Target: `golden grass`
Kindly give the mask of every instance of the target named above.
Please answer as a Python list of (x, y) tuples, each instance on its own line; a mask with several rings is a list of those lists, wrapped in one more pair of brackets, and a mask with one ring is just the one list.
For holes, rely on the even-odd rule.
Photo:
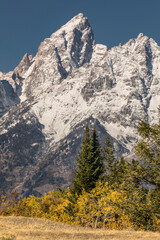
[(42, 219), (31, 218), (17, 217), (0, 217), (0, 239), (14, 239), (14, 235), (16, 240), (44, 240), (42, 239), (49, 240), (160, 240), (160, 233), (137, 231), (116, 231), (85, 228), (58, 223)]

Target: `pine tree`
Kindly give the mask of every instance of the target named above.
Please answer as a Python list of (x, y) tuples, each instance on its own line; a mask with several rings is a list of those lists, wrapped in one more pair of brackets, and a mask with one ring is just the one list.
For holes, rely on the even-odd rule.
[(96, 132), (95, 128), (92, 133), (91, 138), (89, 132), (89, 128), (90, 127), (86, 126), (85, 131), (85, 136), (82, 142), (81, 150), (77, 159), (77, 169), (74, 174), (73, 188), (73, 192), (77, 193), (78, 195), (81, 194), (83, 189), (88, 192), (93, 188), (94, 188), (96, 183), (104, 171), (103, 160), (102, 156), (101, 155), (100, 146)]
[(126, 184), (128, 191), (133, 191), (133, 189), (139, 189), (139, 188), (141, 184), (140, 178), (141, 174), (141, 167), (138, 161), (137, 161), (133, 159), (132, 160), (131, 162), (127, 162), (126, 169), (127, 172), (126, 177)]
[(115, 187), (120, 188), (122, 188), (123, 189), (127, 179), (126, 179), (128, 172), (127, 165), (128, 165), (126, 161), (124, 160), (123, 155), (118, 162), (117, 160), (116, 169), (115, 184), (114, 182)]
[[(138, 128), (139, 133), (142, 138), (139, 142), (136, 147), (136, 152), (139, 157), (139, 160), (141, 168), (141, 178), (144, 183), (153, 184), (156, 188), (160, 190), (160, 122), (159, 124), (155, 124), (151, 126), (147, 123), (143, 121), (141, 121)], [(159, 114), (160, 116), (160, 112), (159, 110)]]
[(105, 167), (106, 173), (104, 177), (105, 181), (106, 181), (110, 184), (108, 185), (114, 185), (112, 184), (118, 181), (117, 176), (117, 166), (118, 162), (116, 160), (114, 156), (115, 151), (112, 143), (109, 137), (107, 137), (104, 148), (103, 149), (103, 156), (105, 164)]
[(104, 148), (103, 149), (104, 154), (105, 156), (106, 162), (106, 166), (108, 171), (112, 168), (114, 161), (115, 163), (115, 158), (114, 156), (115, 150), (111, 141), (109, 137), (107, 137)]
[(91, 150), (92, 154), (91, 155), (91, 159), (90, 178), (90, 187), (91, 189), (95, 187), (95, 183), (104, 172), (104, 165), (103, 158), (101, 154), (101, 148), (98, 139), (96, 131), (96, 129), (94, 128), (91, 136), (91, 140), (90, 142), (91, 146)]
[[(145, 221), (147, 218), (151, 221), (149, 222), (146, 221), (146, 227), (150, 229), (155, 228), (155, 230), (160, 222), (160, 203), (159, 205), (160, 197), (160, 123), (151, 125), (143, 121), (141, 121), (138, 128), (138, 131), (141, 137), (141, 139), (137, 145), (136, 148), (136, 152), (138, 156), (139, 165), (138, 166), (138, 171), (135, 171), (135, 173), (140, 173), (138, 178), (141, 185), (143, 184), (146, 194), (145, 196), (146, 198), (144, 203), (146, 207), (145, 212), (144, 209), (144, 205), (141, 212), (146, 216), (146, 217)], [(146, 184), (151, 187), (148, 192), (146, 188)], [(160, 116), (160, 108), (159, 110), (159, 118)]]

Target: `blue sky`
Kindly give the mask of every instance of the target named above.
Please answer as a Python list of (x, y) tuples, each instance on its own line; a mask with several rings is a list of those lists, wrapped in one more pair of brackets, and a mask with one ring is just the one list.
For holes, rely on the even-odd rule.
[(14, 69), (20, 61), (25, 53), (36, 55), (39, 44), (47, 37), (48, 37), (73, 17), (79, 13), (84, 13), (88, 18), (93, 30), (96, 42), (107, 45), (110, 48), (121, 43), (123, 44), (131, 38), (136, 38), (138, 34), (142, 32), (145, 35), (152, 38), (160, 45), (160, 0), (0, 0), (0, 71), (7, 72)]

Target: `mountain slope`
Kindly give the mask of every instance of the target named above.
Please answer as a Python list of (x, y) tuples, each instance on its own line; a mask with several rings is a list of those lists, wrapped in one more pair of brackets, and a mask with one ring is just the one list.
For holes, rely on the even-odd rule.
[[(26, 54), (14, 71), (7, 74), (0, 74), (0, 102), (2, 106), (0, 125), (0, 139), (2, 156), (0, 180), (4, 182), (0, 192), (4, 192), (16, 190), (23, 196), (32, 193), (41, 194), (57, 186), (65, 187), (70, 186), (72, 179), (72, 171), (76, 166), (76, 157), (83, 135), (83, 128), (88, 122), (92, 127), (95, 123), (102, 143), (108, 135), (112, 138), (118, 157), (123, 153), (127, 155), (132, 153), (134, 145), (137, 140), (137, 125), (140, 118), (152, 123), (157, 120), (157, 108), (160, 103), (159, 93), (160, 89), (160, 48), (154, 40), (140, 34), (136, 39), (132, 39), (125, 44), (109, 49), (105, 46), (95, 43), (93, 32), (88, 20), (83, 14), (78, 14), (56, 32), (42, 42), (35, 57)], [(11, 94), (3, 85), (4, 81), (8, 84)]]

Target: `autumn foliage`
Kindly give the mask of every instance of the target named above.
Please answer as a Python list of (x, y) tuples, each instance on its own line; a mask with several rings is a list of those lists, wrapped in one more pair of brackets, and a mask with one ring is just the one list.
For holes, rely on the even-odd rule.
[(139, 128), (139, 132), (142, 138), (136, 147), (136, 151), (138, 156), (136, 160), (127, 161), (122, 156), (118, 161), (114, 155), (114, 149), (110, 140), (106, 140), (105, 146), (101, 150), (95, 128), (90, 136), (88, 125), (85, 131), (85, 135), (77, 161), (78, 165), (77, 169), (74, 174), (74, 178), (72, 187), (65, 190), (59, 189), (49, 192), (41, 197), (31, 196), (21, 199), (17, 202), (17, 197), (14, 193), (9, 199), (1, 195), (1, 200), (0, 213), (3, 215), (11, 215), (30, 217), (34, 217), (50, 219), (55, 221), (81, 225), (95, 228), (114, 229), (120, 230), (124, 229), (147, 230), (160, 231), (160, 142), (160, 124), (151, 126), (141, 121)]

